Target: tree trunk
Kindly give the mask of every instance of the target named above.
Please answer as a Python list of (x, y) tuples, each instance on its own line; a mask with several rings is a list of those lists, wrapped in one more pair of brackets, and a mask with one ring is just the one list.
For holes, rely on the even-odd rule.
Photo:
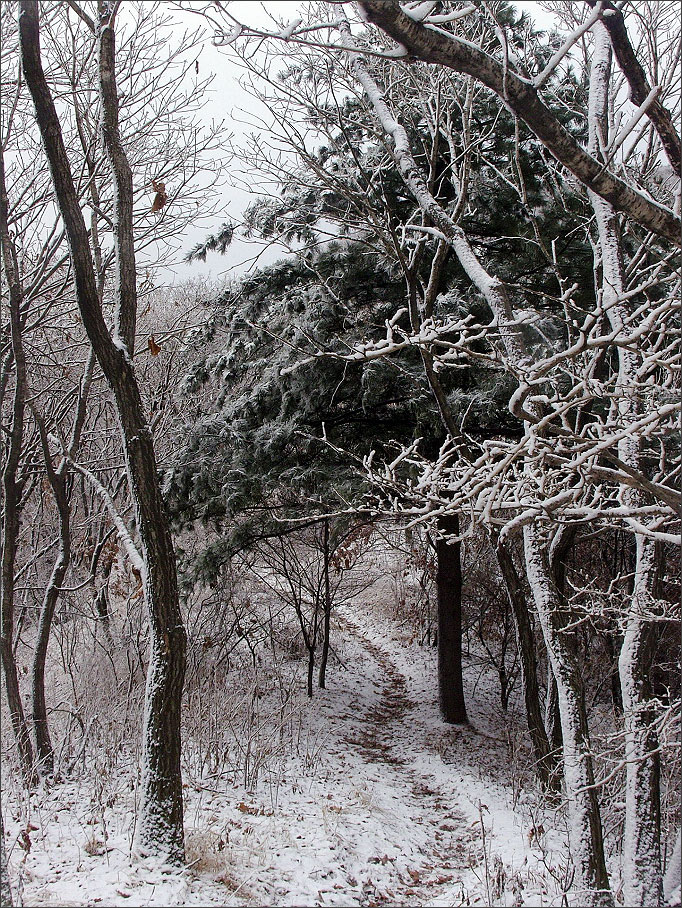
[(631, 610), (619, 658), (619, 670), (621, 682), (625, 737), (626, 779), (624, 844), (623, 849), (623, 893), (627, 906), (663, 906), (663, 886), (661, 852), (660, 769), (659, 741), (656, 726), (656, 711), (653, 705), (650, 677), (656, 650), (656, 636), (653, 622), (645, 620), (655, 568), (655, 543), (637, 535), (637, 563)]
[[(462, 612), (461, 607), (462, 579), (460, 555), (461, 545), (459, 541), (449, 544), (448, 540), (439, 535), (436, 543), (437, 565), (438, 637), (438, 669), (439, 699), (442, 716), (447, 723), (462, 724), (468, 722), (464, 697), (462, 673)], [(459, 535), (459, 518), (455, 515), (444, 515), (437, 520), (439, 533)]]
[(9, 296), (11, 341), (15, 368), (15, 385), (8, 450), (2, 473), (2, 569), (0, 592), (0, 647), (8, 706), (18, 751), (21, 770), (25, 783), (30, 786), (35, 782), (32, 746), (23, 708), (14, 651), (14, 636), (15, 564), (20, 515), (22, 483), (17, 479), (22, 450), (27, 383), (21, 321), (22, 291), (16, 254), (9, 232), (8, 219), (8, 200), (5, 181), (4, 158), (0, 146), (0, 240), (3, 264)]
[(529, 524), (524, 527), (524, 550), (529, 582), (535, 601), (558, 690), (563, 740), (564, 771), (570, 823), (569, 840), (576, 869), (576, 897), (583, 900), (579, 904), (609, 908), (614, 904), (610, 889), (604, 854), (602, 829), (598, 798), (594, 785), (594, 776), (581, 673), (570, 633), (565, 630), (569, 619), (552, 583), (546, 551), (540, 539), (537, 527)]
[(151, 650), (146, 684), (141, 816), (138, 823), (137, 846), (140, 853), (164, 852), (173, 860), (184, 860), (183, 808), (181, 770), (181, 706), (186, 660), (187, 639), (180, 610), (174, 549), (167, 516), (159, 485), (152, 438), (143, 415), (139, 392), (131, 371), (131, 379), (125, 388), (118, 388), (117, 398), (125, 443), (126, 458), (145, 568), (142, 576), (151, 632)]
[(535, 761), (535, 769), (542, 788), (546, 791), (557, 791), (561, 782), (558, 754), (550, 744), (542, 716), (537, 667), (535, 639), (523, 587), (510, 552), (504, 543), (499, 543), (495, 548), (497, 558), (513, 612), (518, 648), (527, 724), (532, 744)]
[[(662, 904), (662, 876), (660, 834), (660, 760), (649, 678), (653, 658), (652, 629), (645, 616), (650, 612), (655, 573), (655, 543), (640, 533), (635, 533), (636, 553), (633, 589), (619, 661), (619, 667), (624, 713), (626, 771), (626, 798), (623, 855), (623, 887), (626, 904), (634, 906), (657, 906)], [(623, 299), (625, 284), (619, 221), (613, 207), (594, 192), (589, 192), (599, 236), (599, 264), (601, 271), (602, 303), (612, 331), (627, 336), (633, 329), (629, 311)], [(630, 468), (641, 471), (640, 437), (628, 430), (630, 422), (636, 420), (642, 407), (639, 396), (641, 359), (630, 345), (618, 346), (617, 407), (623, 430), (618, 442), (618, 457)], [(612, 47), (608, 31), (603, 22), (597, 21), (594, 27), (594, 53), (590, 81), (590, 105), (594, 112), (590, 120), (590, 147), (594, 155), (601, 153), (601, 148), (608, 135), (608, 109)], [(623, 504), (634, 508), (641, 503), (643, 494), (639, 489), (623, 488), (621, 493)]]
[(34, 417), (39, 430), (47, 476), (56, 503), (59, 523), (59, 550), (44, 596), (39, 621), (32, 668), (32, 697), (33, 723), (39, 772), (50, 776), (54, 771), (54, 754), (49, 732), (45, 695), (45, 673), (46, 657), (53, 620), (61, 589), (71, 561), (71, 527), (70, 496), (67, 480), (68, 460), (73, 457), (79, 445), (85, 419), (95, 360), (91, 350), (80, 385), (79, 394), (68, 450), (68, 456), (63, 456), (57, 470), (53, 466), (44, 422), (37, 410), (33, 408)]
[(141, 803), (136, 844), (139, 853), (154, 853), (176, 862), (184, 859), (183, 809), (180, 758), (180, 717), (186, 657), (186, 636), (179, 605), (175, 559), (169, 524), (160, 489), (152, 435), (145, 415), (132, 361), (134, 345), (136, 304), (134, 249), (132, 243), (132, 176), (119, 138), (113, 22), (110, 4), (98, 3), (99, 64), (103, 138), (114, 176), (116, 208), (114, 221), (117, 262), (117, 295), (116, 338), (112, 341), (102, 313), (87, 232), (75, 188), (56, 110), (45, 78), (40, 57), (39, 6), (35, 0), (22, 0), (20, 7), (20, 36), (23, 70), (32, 98), (69, 244), (76, 283), (77, 299), (84, 326), (103, 372), (114, 393), (123, 442), (126, 467), (140, 538), (144, 568), (142, 578), (150, 625), (150, 657), (146, 689)]
[(52, 623), (61, 588), (70, 563), (71, 549), (69, 503), (67, 497), (65, 477), (61, 476), (59, 484), (61, 488), (56, 494), (60, 528), (60, 538), (59, 551), (44, 596), (40, 614), (32, 668), (32, 696), (33, 724), (36, 743), (37, 767), (40, 774), (51, 775), (54, 770), (54, 754), (49, 732), (45, 695), (45, 664)]
[(547, 665), (547, 677), (545, 707), (545, 726), (547, 733), (549, 743), (552, 751), (559, 754), (563, 746), (559, 700), (557, 684), (552, 668), (551, 661), (548, 656)]
[(330, 559), (329, 532), (329, 519), (325, 518), (324, 522), (323, 539), (324, 600), (323, 633), (323, 642), (319, 672), (319, 687), (325, 690), (326, 680), (326, 673), (330, 644), (331, 602), (331, 590), (329, 573)]
[(315, 661), (315, 650), (314, 647), (308, 649), (307, 687), (307, 694), (308, 698), (312, 699), (314, 692), (314, 685), (313, 685)]
[(13, 903), (12, 898), (12, 893), (9, 879), (7, 855), (5, 844), (5, 836), (4, 825), (0, 811), (0, 904), (1, 908), (12, 908)]

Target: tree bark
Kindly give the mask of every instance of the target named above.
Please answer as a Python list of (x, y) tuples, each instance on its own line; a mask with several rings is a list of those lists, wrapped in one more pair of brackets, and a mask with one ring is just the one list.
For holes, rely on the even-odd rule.
[(548, 657), (547, 672), (546, 697), (545, 698), (545, 726), (547, 733), (549, 743), (552, 750), (560, 753), (563, 745), (561, 725), (560, 709), (557, 684), (552, 668), (551, 661)]
[[(623, 858), (623, 888), (626, 904), (634, 906), (660, 906), (663, 899), (660, 830), (660, 760), (654, 708), (651, 699), (650, 675), (654, 654), (652, 621), (646, 617), (651, 609), (655, 576), (655, 542), (635, 532), (636, 551), (633, 590), (626, 616), (627, 621), (619, 659), (619, 669), (624, 713), (626, 776), (625, 820)], [(599, 236), (599, 262), (602, 278), (602, 303), (614, 334), (627, 333), (632, 330), (623, 295), (625, 286), (619, 225), (615, 211), (609, 203), (594, 193), (589, 193)], [(597, 22), (594, 29), (595, 45), (590, 82), (590, 105), (593, 112), (590, 124), (590, 147), (596, 155), (600, 147), (599, 132), (606, 138), (611, 65), (611, 44), (608, 30), (603, 22)], [(625, 428), (630, 420), (635, 420), (641, 408), (638, 388), (640, 364), (637, 352), (630, 347), (618, 345), (618, 414)], [(635, 471), (640, 469), (640, 438), (624, 430), (618, 444), (618, 457)], [(635, 507), (641, 502), (643, 494), (640, 489), (623, 488), (622, 503)]]
[(94, 366), (94, 355), (91, 351), (80, 386), (73, 427), (67, 456), (63, 456), (56, 471), (53, 466), (44, 421), (35, 408), (33, 410), (41, 441), (47, 477), (56, 503), (59, 527), (59, 549), (43, 599), (38, 626), (32, 669), (32, 700), (34, 733), (36, 741), (37, 767), (40, 774), (51, 775), (54, 770), (54, 753), (50, 737), (45, 695), (45, 669), (47, 652), (52, 624), (61, 589), (71, 561), (71, 524), (70, 499), (67, 475), (69, 459), (73, 457), (79, 445), (86, 414), (88, 398)]
[(307, 685), (306, 689), (308, 698), (312, 699), (314, 692), (314, 685), (313, 685), (315, 661), (315, 648), (309, 648), (308, 651)]
[(7, 855), (5, 844), (5, 838), (4, 823), (0, 812), (0, 905), (3, 908), (12, 908), (13, 902), (12, 897), (12, 893), (9, 879)]
[(323, 531), (323, 550), (324, 592), (323, 641), (319, 672), (319, 687), (325, 690), (326, 680), (326, 671), (329, 653), (330, 643), (331, 608), (331, 591), (329, 571), (330, 564), (329, 519), (325, 517)]
[[(132, 186), (121, 164), (121, 155), (125, 156), (119, 140), (114, 60), (114, 35), (108, 4), (99, 4), (100, 91), (103, 107), (103, 131), (116, 185), (115, 238), (117, 246), (118, 335), (111, 339), (100, 304), (88, 236), (73, 181), (58, 118), (40, 60), (39, 4), (33, 0), (20, 0), (20, 40), (24, 74), (31, 93), (57, 199), (69, 242), (81, 317), (103, 373), (114, 394), (123, 442), (125, 461), (144, 561), (143, 583), (150, 624), (151, 649), (146, 688), (141, 807), (136, 844), (139, 853), (157, 853), (172, 861), (184, 860), (183, 810), (180, 759), (180, 716), (186, 657), (186, 636), (179, 605), (175, 559), (169, 524), (161, 493), (151, 432), (146, 419), (132, 362), (136, 298), (129, 281), (134, 274), (134, 251), (126, 240), (132, 212)], [(121, 268), (123, 261), (133, 256), (132, 267)]]
[(660, 767), (659, 741), (656, 725), (656, 711), (652, 702), (651, 673), (656, 651), (656, 636), (652, 622), (642, 617), (649, 600), (655, 565), (654, 542), (637, 536), (637, 564), (632, 606), (619, 658), (625, 734), (626, 780), (626, 801), (623, 858), (623, 890), (626, 903), (633, 906), (663, 906), (663, 881), (661, 855)]
[(500, 543), (494, 547), (511, 606), (514, 617), (525, 706), (526, 718), (533, 749), (536, 773), (544, 791), (558, 791), (561, 782), (559, 754), (550, 744), (543, 720), (539, 688), (535, 640), (527, 603), (520, 578), (513, 561), (511, 553), (504, 543)]
[(44, 596), (39, 619), (32, 669), (32, 697), (33, 725), (36, 744), (37, 767), (40, 774), (51, 775), (54, 770), (54, 753), (49, 731), (45, 694), (45, 668), (48, 645), (52, 623), (61, 588), (70, 562), (71, 550), (70, 511), (66, 487), (66, 477), (61, 475), (53, 488), (58, 509), (60, 533), (59, 550)]
[[(605, 0), (604, 7), (610, 12), (601, 21), (609, 33), (611, 44), (620, 68), (629, 83), (631, 101), (636, 105), (641, 105), (651, 92), (651, 86), (644, 70), (638, 60), (629, 38), (622, 11), (609, 0)], [(679, 176), (682, 160), (680, 139), (671, 114), (656, 97), (647, 110), (647, 115), (656, 129), (669, 161), (675, 171)], [(585, 0), (593, 8), (598, 0)]]
[[(462, 603), (461, 542), (452, 543), (440, 535), (436, 542), (437, 566), (438, 638), (438, 676), (440, 709), (444, 720), (452, 724), (463, 724), (468, 722), (464, 696), (462, 670)], [(455, 515), (440, 516), (438, 523), (439, 534), (455, 535), (459, 535), (459, 518)]]
[(580, 904), (610, 908), (614, 903), (610, 889), (604, 854), (603, 837), (597, 792), (594, 787), (594, 775), (581, 672), (572, 643), (572, 634), (565, 631), (569, 616), (565, 613), (552, 581), (546, 552), (536, 527), (529, 524), (524, 527), (524, 549), (529, 582), (533, 593), (558, 691), (562, 729), (564, 766), (570, 825), (570, 842), (577, 873), (577, 897), (584, 900)]

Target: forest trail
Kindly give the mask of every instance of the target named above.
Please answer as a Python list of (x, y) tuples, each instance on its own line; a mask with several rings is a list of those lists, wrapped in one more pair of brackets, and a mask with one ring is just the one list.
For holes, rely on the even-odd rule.
[[(294, 681), (296, 701), (289, 738), (279, 739), (274, 722), (278, 701), (265, 708), (247, 743), (262, 765), (256, 782), (223, 771), (196, 773), (187, 766), (184, 773), (185, 820), (188, 866), (179, 872), (130, 857), (136, 764), (127, 761), (98, 774), (98, 767), (84, 767), (82, 775), (37, 791), (29, 807), (18, 802), (5, 815), (15, 877), (20, 873), (24, 905), (63, 906), (321, 906), (379, 908), (386, 906), (433, 906), (555, 904), (536, 860), (530, 865), (527, 830), (513, 801), (509, 783), (509, 756), (504, 742), (495, 733), (493, 687), (470, 662), (466, 682), (472, 725), (465, 727), (446, 726), (438, 714), (435, 650), (419, 646), (389, 614), (380, 614), (375, 600), (363, 597), (341, 606), (335, 613), (333, 639), (335, 658), (330, 664), (328, 687), (306, 700), (302, 674)], [(30, 822), (31, 851), (22, 853), (16, 843)], [(225, 696), (236, 696), (234, 675), (225, 674)]]
[(407, 716), (415, 704), (408, 696), (407, 682), (404, 676), (391, 661), (389, 656), (363, 634), (350, 619), (346, 619), (345, 628), (357, 637), (361, 645), (375, 662), (379, 670), (379, 677), (383, 679), (378, 702), (367, 710), (359, 723), (359, 727), (355, 737), (346, 737), (348, 743), (359, 748), (366, 760), (377, 764), (404, 765), (406, 760), (396, 752), (396, 740), (402, 740), (404, 736), (404, 727)]
[[(422, 905), (437, 904), (446, 887), (452, 899), (451, 884), (465, 874), (471, 877), (471, 868), (478, 865), (480, 856), (476, 847), (477, 834), (464, 814), (452, 806), (453, 791), (445, 792), (433, 773), (420, 771), (409, 754), (415, 754), (415, 710), (418, 704), (410, 695), (408, 680), (392, 658), (392, 653), (379, 647), (347, 613), (341, 623), (341, 630), (353, 637), (366, 656), (362, 663), (364, 672), (380, 681), (376, 699), (368, 705), (345, 740), (359, 753), (367, 768), (367, 776), (399, 790), (412, 825), (425, 828), (427, 845), (412, 855), (415, 865), (402, 872), (397, 868), (383, 891), (376, 890), (362, 903), (368, 906), (388, 904)], [(405, 840), (405, 825), (402, 819), (396, 824), (384, 823), (386, 846), (400, 851)], [(384, 865), (394, 864), (385, 855), (380, 859)], [(467, 890), (461, 883), (462, 901)]]

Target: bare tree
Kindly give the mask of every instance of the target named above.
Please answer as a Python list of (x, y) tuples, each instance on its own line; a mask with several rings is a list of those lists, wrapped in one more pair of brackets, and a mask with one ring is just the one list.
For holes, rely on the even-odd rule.
[(96, 28), (99, 59), (99, 83), (104, 141), (115, 185), (116, 209), (114, 219), (117, 283), (116, 325), (113, 339), (104, 320), (87, 232), (79, 204), (57, 114), (40, 58), (39, 3), (20, 3), (20, 38), (24, 74), (31, 93), (58, 203), (68, 237), (80, 312), (97, 360), (115, 395), (131, 492), (135, 505), (143, 556), (143, 581), (151, 628), (151, 654), (147, 684), (142, 785), (143, 794), (138, 836), (138, 849), (163, 853), (174, 861), (184, 858), (183, 812), (180, 761), (180, 711), (185, 664), (186, 637), (180, 613), (174, 550), (158, 479), (153, 442), (132, 363), (137, 312), (135, 255), (132, 227), (132, 177), (126, 154), (120, 142), (115, 67), (114, 17), (117, 7), (99, 1)]
[(3, 488), (2, 525), (2, 581), (1, 592), (2, 626), (1, 631), (2, 661), (10, 715), (18, 747), (21, 768), (26, 782), (30, 784), (34, 777), (33, 750), (21, 699), (14, 649), (14, 623), (15, 567), (21, 498), (25, 483), (19, 472), (20, 459), (22, 455), (26, 405), (26, 364), (22, 334), (22, 309), (23, 297), (15, 248), (9, 233), (7, 192), (5, 182), (4, 156), (0, 147), (0, 242), (2, 246), (3, 267), (9, 292), (11, 337), (11, 349), (5, 356), (14, 360), (15, 380), (10, 437), (2, 474)]
[[(636, 906), (663, 904), (660, 832), (660, 768), (659, 745), (651, 699), (650, 677), (655, 651), (654, 639), (653, 592), (656, 570), (655, 541), (640, 533), (635, 533), (636, 560), (631, 604), (627, 612), (624, 637), (619, 658), (619, 669), (624, 710), (627, 771), (625, 829), (628, 846), (624, 853), (624, 893), (627, 903)], [(625, 333), (629, 312), (624, 302), (625, 284), (621, 233), (616, 214), (609, 202), (596, 194), (590, 193), (598, 230), (595, 252), (601, 271), (601, 296), (610, 326), (619, 336)], [(590, 85), (590, 150), (595, 157), (600, 156), (609, 136), (608, 110), (610, 90), (613, 29), (598, 21), (594, 26), (595, 42)], [(635, 419), (642, 407), (640, 371), (647, 351), (618, 346), (618, 385), (621, 390), (616, 403), (623, 420)], [(618, 443), (619, 458), (635, 470), (641, 471), (643, 440), (636, 435), (625, 434)], [(623, 504), (634, 508), (642, 504), (645, 494), (642, 489), (624, 488), (621, 494)], [(623, 50), (623, 31), (618, 29), (619, 47)]]
[(52, 491), (57, 509), (59, 532), (59, 549), (43, 598), (38, 626), (32, 670), (32, 711), (38, 766), (40, 772), (51, 774), (54, 768), (54, 752), (50, 736), (45, 695), (45, 667), (51, 627), (61, 589), (70, 565), (72, 548), (70, 493), (68, 473), (72, 459), (76, 455), (85, 421), (87, 404), (95, 362), (94, 354), (90, 353), (80, 385), (73, 425), (67, 451), (56, 468), (53, 464), (44, 420), (34, 407), (34, 417), (38, 426), (48, 482)]

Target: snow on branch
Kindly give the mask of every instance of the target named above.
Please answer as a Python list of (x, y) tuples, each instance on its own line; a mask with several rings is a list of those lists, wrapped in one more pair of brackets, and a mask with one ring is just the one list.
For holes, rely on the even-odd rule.
[(455, 10), (449, 13), (443, 14), (432, 14), (438, 4), (433, 0), (425, 0), (417, 5), (411, 4), (403, 5), (402, 9), (405, 14), (416, 22), (422, 22), (426, 24), (439, 25), (454, 22), (467, 16), (477, 9), (474, 5), (470, 4), (461, 9)]
[(603, 1), (599, 0), (592, 13), (585, 22), (571, 33), (561, 47), (551, 58), (542, 72), (536, 78), (533, 82), (533, 86), (537, 89), (543, 86), (552, 74), (560, 62), (577, 42), (594, 24), (603, 14)]
[(607, 149), (607, 160), (610, 160), (615, 151), (619, 148), (649, 109), (660, 94), (660, 87), (654, 86), (640, 106), (636, 110), (631, 118), (616, 136)]
[[(130, 560), (131, 564), (141, 576), (145, 575), (145, 566), (144, 561), (109, 493), (92, 472), (82, 465), (73, 460), (66, 451), (62, 449), (62, 455), (72, 468), (85, 477), (101, 498), (107, 510)], [(61, 442), (52, 434), (49, 439), (61, 447)]]

